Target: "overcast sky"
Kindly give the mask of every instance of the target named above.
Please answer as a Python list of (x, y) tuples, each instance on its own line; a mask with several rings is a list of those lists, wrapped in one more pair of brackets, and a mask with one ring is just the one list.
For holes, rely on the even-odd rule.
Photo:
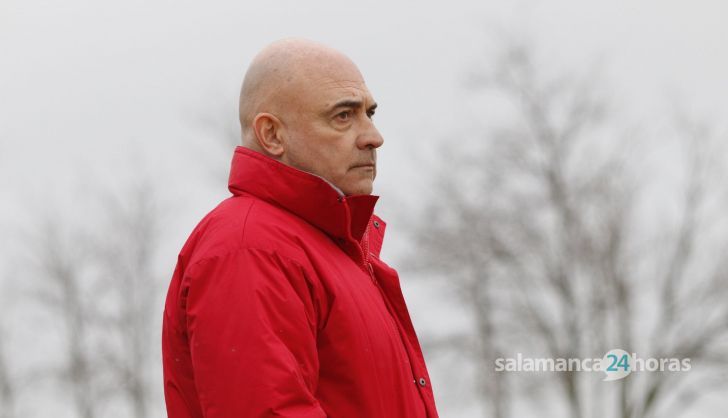
[[(132, 152), (154, 167), (153, 175), (178, 184), (200, 177), (201, 170), (189, 148), (192, 142), (204, 147), (204, 141), (215, 141), (198, 120), (219, 118), (222, 123), (235, 124), (237, 92), (245, 69), (254, 53), (270, 41), (286, 36), (302, 36), (327, 43), (346, 52), (357, 62), (380, 106), (376, 119), (386, 141), (380, 153), (382, 163), (377, 191), (405, 189), (407, 176), (400, 176), (394, 163), (406, 159), (408, 151), (456, 133), (467, 91), (461, 78), (476, 65), (481, 65), (494, 46), (494, 35), (504, 29), (536, 39), (543, 54), (567, 69), (579, 70), (601, 58), (614, 93), (648, 117), (658, 117), (667, 98), (674, 98), (716, 119), (728, 111), (724, 92), (728, 90), (728, 47), (725, 20), (728, 16), (728, 3), (721, 1), (588, 1), (418, 2), (416, 8), (405, 2), (377, 1), (358, 2), (284, 1), (249, 2), (231, 1), (50, 1), (2, 0), (0, 7), (0, 107), (0, 185), (4, 194), (3, 215), (11, 214), (24, 205), (24, 196), (77, 185), (80, 165), (102, 182), (115, 182), (131, 174), (129, 167)], [(387, 211), (385, 195), (379, 211)]]
[[(20, 223), (32, 221), (28, 207), (40, 205), (49, 196), (70, 210), (91, 184), (115, 187), (142, 172), (156, 179), (183, 208), (175, 213), (177, 227), (169, 241), (169, 256), (178, 249), (196, 221), (227, 193), (224, 180), (215, 185), (211, 165), (218, 164), (226, 171), (230, 156), (221, 152), (213, 121), (224, 127), (236, 124), (237, 96), (243, 73), (253, 55), (266, 44), (281, 37), (300, 36), (326, 43), (347, 53), (359, 66), (379, 105), (375, 121), (384, 137), (375, 192), (383, 195), (377, 210), (386, 220), (394, 213), (397, 195), (411, 189), (420, 174), (407, 160), (412, 150), (431, 146), (435, 140), (455, 141), (472, 113), (465, 110), (469, 95), (463, 76), (485, 64), (499, 42), (497, 34), (504, 31), (534, 38), (543, 57), (559, 68), (579, 72), (598, 60), (613, 95), (636, 116), (657, 125), (673, 101), (710, 120), (724, 121), (728, 111), (728, 1), (673, 1), (456, 1), (436, 2), (210, 1), (134, 0), (116, 1), (80, 0), (52, 1), (0, 0), (0, 231), (10, 231)], [(3, 232), (0, 249), (12, 250), (11, 239)], [(397, 230), (396, 224), (389, 232), (388, 241)], [(7, 260), (0, 258), (2, 272)]]

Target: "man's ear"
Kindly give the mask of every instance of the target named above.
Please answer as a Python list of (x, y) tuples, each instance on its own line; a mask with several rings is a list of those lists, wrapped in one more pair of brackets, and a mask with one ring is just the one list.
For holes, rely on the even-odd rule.
[(283, 131), (283, 124), (275, 115), (268, 113), (258, 113), (253, 120), (252, 127), (257, 142), (261, 149), (273, 157), (281, 157), (285, 151), (284, 144), (281, 138)]

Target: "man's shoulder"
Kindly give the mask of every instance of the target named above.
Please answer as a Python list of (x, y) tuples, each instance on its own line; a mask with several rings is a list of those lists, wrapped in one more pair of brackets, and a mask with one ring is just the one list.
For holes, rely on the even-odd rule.
[(301, 219), (284, 209), (256, 197), (248, 195), (228, 197), (220, 203), (201, 220), (191, 234), (179, 255), (187, 259), (190, 263), (247, 249), (255, 249), (273, 252), (294, 260), (300, 259), (304, 252), (300, 245), (304, 242), (300, 239), (302, 234), (311, 233), (311, 227)]

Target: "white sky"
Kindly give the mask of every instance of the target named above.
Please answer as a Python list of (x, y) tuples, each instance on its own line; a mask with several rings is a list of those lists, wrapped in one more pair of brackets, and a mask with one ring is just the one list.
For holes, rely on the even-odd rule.
[[(383, 195), (377, 210), (390, 224), (387, 245), (396, 248), (397, 225), (390, 225), (399, 199), (419, 181), (422, 169), (408, 164), (407, 155), (442, 138), (456, 142), (468, 96), (461, 78), (477, 64), (486, 64), (498, 27), (531, 35), (551, 65), (576, 72), (601, 57), (612, 94), (639, 117), (659, 123), (671, 100), (708, 119), (723, 121), (728, 113), (728, 2), (720, 1), (490, 1), (405, 2), (241, 1), (114, 1), (82, 0), (50, 1), (0, 0), (0, 232), (0, 250), (12, 248), (7, 231), (28, 220), (28, 205), (40, 205), (48, 194), (70, 209), (89, 184), (122, 184), (141, 170), (150, 174), (182, 205), (176, 216), (178, 228), (170, 239), (169, 254), (176, 252), (196, 221), (227, 193), (225, 184), (215, 184), (209, 174), (211, 162), (227, 167), (230, 156), (220, 153), (211, 130), (201, 125), (200, 119), (218, 119), (223, 124), (235, 124), (238, 87), (250, 58), (264, 45), (283, 36), (302, 36), (327, 43), (347, 53), (359, 66), (380, 106), (375, 119), (385, 139), (375, 193)], [(209, 145), (210, 156), (200, 156)], [(0, 258), (0, 273), (7, 262)]]

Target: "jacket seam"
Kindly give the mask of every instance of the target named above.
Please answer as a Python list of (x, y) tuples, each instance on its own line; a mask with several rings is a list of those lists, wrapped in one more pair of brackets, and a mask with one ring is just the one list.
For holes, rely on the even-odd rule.
[(266, 255), (271, 256), (275, 255), (280, 257), (286, 261), (295, 265), (304, 271), (308, 271), (301, 262), (275, 250), (250, 246), (241, 246), (241, 247), (222, 253), (213, 255), (196, 260), (194, 263), (188, 266), (186, 276), (194, 276), (191, 271), (196, 269), (197, 266), (214, 260), (231, 256), (247, 251), (260, 252)]
[(241, 244), (236, 248), (223, 252), (203, 257), (186, 266), (185, 271), (185, 275), (188, 276), (191, 271), (195, 270), (197, 266), (213, 259), (226, 257), (245, 250), (257, 250), (270, 256), (275, 255), (279, 256), (289, 262), (295, 263), (299, 267), (303, 269), (304, 267), (303, 263), (278, 251), (260, 247), (247, 245), (247, 237), (245, 233), (247, 228), (247, 223), (254, 206), (259, 202), (259, 198), (251, 198), (252, 203), (248, 208), (243, 221), (243, 226), (240, 233), (241, 237)]
[(252, 201), (251, 205), (249, 206), (243, 222), (243, 227), (241, 232), (243, 244), (247, 241), (247, 235), (245, 234), (250, 213), (252, 212), (253, 208), (258, 201), (258, 199), (251, 199)]

